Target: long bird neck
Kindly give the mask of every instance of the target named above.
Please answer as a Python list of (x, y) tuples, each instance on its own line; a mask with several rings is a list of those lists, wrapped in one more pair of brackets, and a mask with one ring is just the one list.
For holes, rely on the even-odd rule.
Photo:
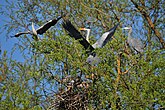
[(37, 36), (37, 33), (34, 27), (33, 21), (32, 23), (32, 31), (35, 36)]
[(89, 43), (89, 41), (90, 29), (86, 29), (87, 33), (86, 35), (86, 39)]

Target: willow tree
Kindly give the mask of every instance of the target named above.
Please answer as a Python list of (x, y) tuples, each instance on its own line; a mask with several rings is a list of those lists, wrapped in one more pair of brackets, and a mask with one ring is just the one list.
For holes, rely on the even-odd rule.
[[(104, 32), (113, 27), (116, 23), (121, 22), (120, 25), (112, 39), (107, 45), (100, 49), (94, 50), (102, 61), (96, 65), (91, 65), (86, 62), (87, 55), (85, 49), (75, 39), (71, 38), (63, 28), (62, 25), (63, 20), (59, 21), (55, 26), (50, 29), (44, 34), (40, 36), (41, 40), (37, 41), (33, 40), (31, 35), (26, 35), (16, 38), (19, 40), (13, 48), (15, 50), (20, 48), (24, 60), (21, 62), (6, 58), (5, 52), (1, 58), (1, 69), (0, 78), (1, 90), (0, 94), (1, 104), (1, 109), (33, 109), (51, 108), (58, 109), (139, 109), (159, 109), (164, 108), (164, 74), (165, 72), (163, 68), (165, 66), (164, 59), (164, 50), (165, 46), (164, 41), (164, 31), (163, 27), (164, 21), (164, 0), (156, 1), (137, 1), (133, 0), (127, 1), (116, 1), (78, 0), (36, 0), (33, 1), (25, 0), (12, 3), (8, 1), (4, 15), (10, 18), (5, 27), (8, 31), (6, 37), (21, 31), (31, 30), (31, 23), (34, 22), (35, 26), (40, 26), (48, 20), (58, 17), (65, 13), (67, 13), (66, 19), (69, 19), (77, 29), (81, 27), (90, 27), (91, 29), (90, 44), (94, 43), (101, 35)], [(146, 44), (144, 53), (141, 55), (132, 50), (126, 42), (127, 34), (120, 28), (124, 26), (133, 26), (133, 37), (139, 37)]]

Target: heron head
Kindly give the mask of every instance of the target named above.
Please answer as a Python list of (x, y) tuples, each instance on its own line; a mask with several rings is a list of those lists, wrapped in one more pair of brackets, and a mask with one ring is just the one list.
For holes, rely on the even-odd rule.
[(88, 28), (79, 28), (80, 31), (87, 31), (91, 29)]

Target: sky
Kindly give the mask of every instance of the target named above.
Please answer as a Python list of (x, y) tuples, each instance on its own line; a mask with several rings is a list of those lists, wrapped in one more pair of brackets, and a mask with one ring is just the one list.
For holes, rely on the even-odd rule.
[[(13, 48), (15, 43), (19, 42), (18, 38), (15, 38), (7, 37), (6, 34), (7, 33), (6, 30), (2, 30), (3, 28), (4, 23), (5, 25), (5, 21), (9, 21), (10, 19), (6, 16), (0, 14), (0, 46), (2, 53), (1, 51), (1, 56), (2, 54), (5, 50), (9, 53), (7, 54), (9, 58), (11, 56), (12, 48)], [(13, 53), (12, 59), (19, 61), (24, 61), (24, 60), (19, 50), (17, 50), (19, 49), (15, 50), (14, 55)], [(6, 11), (8, 10), (5, 10), (5, 6), (8, 4), (4, 1), (6, 0), (0, 0), (0, 5), (2, 5), (2, 8)], [(142, 25), (141, 21), (142, 19), (139, 19), (139, 21), (138, 28), (141, 29), (140, 27), (142, 27)], [(136, 33), (132, 32), (134, 33), (134, 37), (138, 36), (138, 37), (142, 35), (138, 35), (141, 33), (138, 34), (135, 32)], [(10, 0), (15, 3), (19, 0)], [(15, 33), (11, 33), (11, 37), (13, 34)], [(140, 38), (142, 38), (141, 36)], [(126, 25), (127, 27), (127, 24)]]
[[(7, 35), (6, 37), (7, 31), (3, 29), (6, 22), (7, 21), (11, 20), (6, 16), (1, 14), (0, 15), (0, 45), (1, 53), (0, 55), (3, 55), (4, 51), (7, 51), (7, 56), (10, 57), (11, 57), (12, 48), (13, 48), (15, 43), (19, 42), (20, 41), (16, 38), (7, 37)], [(24, 61), (24, 60), (21, 54), (20, 55), (20, 51), (18, 49), (16, 50), (15, 51), (13, 55), (12, 54), (12, 59), (15, 60), (20, 61)], [(0, 8), (1, 6), (2, 10), (7, 11), (5, 8), (5, 6), (8, 4), (4, 1), (6, 0), (0, 0)], [(17, 0), (13, 0), (11, 1), (16, 3)]]

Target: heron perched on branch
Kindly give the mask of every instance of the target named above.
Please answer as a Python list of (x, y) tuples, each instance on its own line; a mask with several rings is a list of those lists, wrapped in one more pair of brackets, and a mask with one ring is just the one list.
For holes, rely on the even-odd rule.
[(69, 35), (77, 40), (79, 40), (80, 44), (84, 46), (85, 50), (86, 49), (89, 56), (87, 59), (87, 62), (91, 64), (93, 64), (94, 61), (95, 64), (99, 62), (99, 58), (97, 56), (95, 52), (91, 52), (96, 48), (101, 48), (106, 45), (111, 38), (114, 34), (117, 27), (118, 27), (119, 23), (112, 28), (108, 31), (104, 33), (103, 34), (93, 45), (90, 45), (89, 40), (88, 41), (89, 37), (90, 29), (82, 28), (80, 29), (83, 30), (87, 30), (87, 35), (86, 37), (82, 36), (78, 30), (73, 26), (69, 20), (67, 20), (63, 23), (63, 27), (66, 28), (64, 29), (68, 31)]
[(136, 51), (140, 53), (144, 52), (144, 47), (145, 47), (141, 40), (139, 39), (138, 39), (131, 37), (132, 31), (132, 27), (123, 27), (125, 28), (121, 28), (124, 29), (129, 30), (128, 35), (127, 42), (129, 45), (131, 47)]
[(30, 31), (20, 32), (16, 34), (13, 36), (11, 37), (18, 37), (24, 34), (30, 34), (36, 36), (39, 34), (41, 35), (47, 31), (50, 27), (55, 25), (63, 16), (60, 16), (60, 17), (56, 19), (56, 18), (47, 22), (43, 25), (37, 29), (35, 30), (33, 22), (32, 23), (32, 31)]

